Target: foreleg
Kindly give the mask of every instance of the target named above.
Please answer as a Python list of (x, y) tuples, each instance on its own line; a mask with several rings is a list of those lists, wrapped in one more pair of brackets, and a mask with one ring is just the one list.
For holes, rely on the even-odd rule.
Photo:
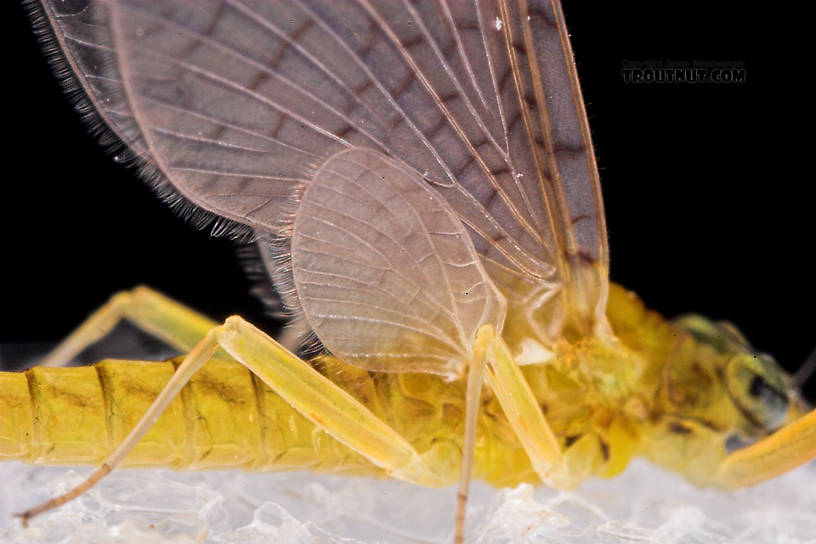
[(731, 488), (750, 486), (775, 477), (816, 458), (816, 409), (761, 440), (751, 445), (733, 452), (725, 457), (716, 474), (714, 483), (722, 487)]

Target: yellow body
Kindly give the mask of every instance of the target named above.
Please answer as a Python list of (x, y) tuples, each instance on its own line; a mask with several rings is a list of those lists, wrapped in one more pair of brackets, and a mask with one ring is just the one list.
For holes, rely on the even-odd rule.
[[(611, 477), (622, 471), (633, 456), (641, 455), (700, 484), (717, 484), (715, 475), (726, 454), (725, 438), (745, 428), (745, 418), (730, 400), (721, 378), (727, 357), (646, 309), (635, 295), (613, 285), (607, 315), (618, 342), (592, 338), (560, 343), (541, 362), (521, 368), (562, 449), (564, 460), (577, 483), (591, 476)], [(385, 472), (304, 417), (243, 366), (228, 360), (211, 360), (197, 373), (124, 461), (123, 466), (166, 466), (183, 470), (230, 468), (263, 471), (304, 469), (384, 477)], [(98, 465), (121, 443), (173, 374), (178, 362), (104, 361), (88, 367), (35, 368), (19, 373), (0, 372), (0, 459), (52, 465)], [(411, 373), (375, 373), (361, 370), (329, 357), (317, 357), (311, 364), (401, 434), (442, 478), (441, 483), (454, 483), (458, 477), (465, 406), (464, 381), (446, 383), (437, 376)], [(540, 481), (495, 397), (485, 390), (478, 422), (473, 477), (501, 486)], [(792, 407), (787, 419), (799, 416)]]

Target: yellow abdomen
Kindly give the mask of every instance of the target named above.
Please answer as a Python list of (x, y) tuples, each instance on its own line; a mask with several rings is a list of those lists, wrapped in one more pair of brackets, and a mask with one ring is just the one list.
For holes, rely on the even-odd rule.
[[(223, 469), (234, 468), (255, 471), (309, 470), (384, 477), (383, 471), (309, 421), (241, 365), (231, 361), (213, 360), (197, 373), (121, 465), (130, 467), (163, 466), (181, 470)], [(175, 362), (106, 361), (89, 366), (64, 368), (33, 368), (24, 372), (0, 372), (0, 461), (18, 460), (28, 463), (58, 465), (99, 465), (126, 436), (175, 371)], [(370, 374), (327, 357), (316, 360), (317, 367), (405, 436), (420, 453), (431, 452), (437, 470), (450, 474), (451, 483), (458, 476), (464, 408), (464, 392), (461, 383), (448, 384), (435, 377), (418, 374)], [(496, 401), (487, 401), (480, 417), (474, 477), (499, 485), (510, 485), (523, 481), (538, 481)]]
[[(125, 460), (124, 466), (167, 466), (178, 469), (241, 468), (249, 470), (340, 469), (365, 473), (377, 473), (376, 467), (329, 436), (299, 414), (239, 364), (216, 360), (207, 364), (182, 391)], [(35, 368), (19, 373), (1, 373), (0, 460), (17, 460), (40, 464), (80, 465), (99, 464), (127, 435), (175, 370), (174, 362), (104, 361), (91, 366), (68, 368)]]

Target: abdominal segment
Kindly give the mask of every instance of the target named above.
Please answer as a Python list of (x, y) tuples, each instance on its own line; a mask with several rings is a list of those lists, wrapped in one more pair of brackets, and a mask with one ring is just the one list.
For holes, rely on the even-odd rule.
[[(161, 466), (182, 470), (238, 468), (257, 471), (302, 469), (376, 474), (380, 471), (363, 457), (338, 442), (300, 414), (242, 366), (234, 362), (214, 360), (205, 365), (182, 390), (124, 461), (122, 466), (138, 467)], [(91, 366), (67, 368), (35, 368), (19, 373), (0, 373), (2, 416), (0, 420), (0, 459), (52, 465), (98, 465), (121, 443), (173, 374), (177, 362), (104, 361)]]
[[(309, 470), (354, 475), (385, 476), (382, 470), (302, 416), (269, 387), (238, 363), (212, 359), (193, 377), (122, 463), (123, 467), (167, 467), (179, 470), (236, 469), (255, 471)], [(50, 465), (99, 465), (122, 442), (176, 370), (179, 359), (165, 362), (107, 360), (85, 367), (33, 368), (24, 372), (0, 372), (0, 460)], [(436, 471), (454, 483), (458, 475), (464, 419), (464, 386), (459, 382), (447, 383), (434, 376), (410, 373), (392, 374), (368, 372), (322, 356), (311, 363), (403, 435)], [(502, 486), (538, 479), (496, 402), (486, 401), (479, 417), (474, 477)]]

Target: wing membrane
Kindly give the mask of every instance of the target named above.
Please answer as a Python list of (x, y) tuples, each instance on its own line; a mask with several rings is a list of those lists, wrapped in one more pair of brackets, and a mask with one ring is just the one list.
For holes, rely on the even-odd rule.
[(573, 59), (573, 54), (560, 3), (540, 0), (521, 1), (518, 21), (522, 22), (524, 42), (528, 51), (535, 51), (528, 59), (540, 123), (546, 129), (543, 148), (549, 164), (549, 179), (542, 180), (543, 185), (555, 184), (561, 211), (567, 220), (565, 240), (568, 253), (575, 255), (581, 253), (584, 260), (599, 261), (608, 269), (608, 249), (600, 183), (583, 100)]
[[(603, 319), (608, 252), (596, 165), (560, 5), (554, 0), (488, 1), (357, 1), (116, 0), (92, 11), (101, 14), (98, 45), (112, 43), (116, 61), (111, 62), (110, 47), (101, 47), (116, 92), (128, 95), (124, 119), (135, 119), (137, 131), (128, 122), (113, 121), (137, 147), (143, 135), (147, 155), (157, 163), (176, 189), (196, 205), (265, 233), (284, 233), (295, 201), (329, 157), (353, 148), (368, 148), (403, 163), (438, 192), (462, 221), (489, 275), (509, 301), (511, 312), (530, 322), (529, 328), (547, 340), (556, 335), (570, 310), (590, 319)], [(92, 94), (104, 98), (106, 91), (89, 86)]]
[(423, 371), (456, 377), (472, 355), (472, 344), (477, 328), (486, 323), (501, 331), (505, 313), (505, 302), (483, 268), (465, 229), (445, 200), (411, 170), (375, 151), (352, 147), (327, 160), (304, 193), (292, 233), (292, 255), (295, 285), (306, 317), (318, 337), (332, 352), (355, 365), (372, 370)]
[(42, 16), (50, 28), (64, 60), (69, 65), (76, 80), (90, 103), (90, 107), (116, 135), (128, 149), (144, 160), (152, 162), (146, 143), (135, 120), (123, 86), (111, 29), (109, 5), (102, 0), (79, 0), (61, 1), (44, 1), (35, 6), (38, 15)]

